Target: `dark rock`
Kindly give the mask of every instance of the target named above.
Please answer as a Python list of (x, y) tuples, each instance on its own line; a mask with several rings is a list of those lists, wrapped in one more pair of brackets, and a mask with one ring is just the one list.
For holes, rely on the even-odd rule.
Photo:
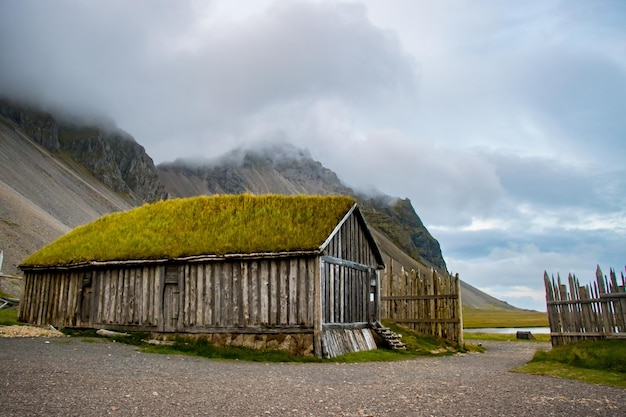
[(0, 114), (14, 122), (26, 135), (30, 137), (37, 143), (50, 150), (58, 150), (60, 146), (58, 139), (58, 126), (52, 115), (46, 112), (30, 108), (4, 100), (0, 100)]
[(68, 152), (74, 160), (89, 170), (91, 174), (117, 192), (128, 194), (141, 201), (152, 202), (167, 198), (167, 194), (159, 181), (157, 172), (152, 159), (146, 153), (144, 147), (140, 145), (129, 135), (121, 131), (107, 131), (100, 128), (64, 126), (59, 130), (59, 138), (61, 149)]

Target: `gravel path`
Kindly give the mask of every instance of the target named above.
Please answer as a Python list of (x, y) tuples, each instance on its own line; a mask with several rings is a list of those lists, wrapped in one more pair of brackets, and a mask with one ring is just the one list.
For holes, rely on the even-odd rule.
[(566, 416), (626, 416), (626, 390), (552, 378), (512, 373), (507, 370), (527, 362), (538, 347), (549, 348), (546, 344), (505, 342), (487, 342), (488, 353), (436, 358), (425, 358), (389, 363), (343, 364), (275, 364), (209, 360), (185, 356), (138, 353), (135, 347), (106, 341), (88, 343), (77, 338), (54, 339), (38, 338), (0, 338), (0, 416), (101, 416), (105, 415), (174, 416)]

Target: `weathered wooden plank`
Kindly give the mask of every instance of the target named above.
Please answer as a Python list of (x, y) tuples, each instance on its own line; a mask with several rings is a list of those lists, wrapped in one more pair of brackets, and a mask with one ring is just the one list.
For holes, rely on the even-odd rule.
[(115, 323), (114, 318), (115, 314), (115, 310), (116, 304), (115, 299), (117, 292), (117, 270), (110, 270), (110, 277), (107, 283), (110, 293), (108, 298), (108, 302), (107, 315), (105, 318), (105, 323)]
[(26, 272), (24, 274), (24, 288), (22, 297), (23, 301), (19, 304), (18, 309), (18, 320), (26, 322), (31, 322), (30, 311), (29, 312), (30, 306), (33, 302), (32, 297), (32, 290), (31, 290), (33, 282), (32, 273)]
[(106, 314), (103, 318), (103, 323), (113, 323), (114, 310), (115, 306), (116, 286), (116, 282), (117, 276), (114, 270), (107, 270), (108, 274), (106, 282), (107, 289), (109, 291), (106, 298), (107, 306), (106, 310)]
[(164, 327), (163, 316), (163, 294), (165, 271), (165, 266), (159, 266), (154, 269), (154, 276), (153, 280), (154, 284), (153, 303), (151, 315), (152, 319), (152, 324), (157, 326), (159, 331), (163, 331)]
[(47, 324), (52, 324), (58, 326), (59, 314), (59, 309), (61, 301), (61, 285), (63, 284), (65, 273), (58, 275), (54, 277), (52, 285), (53, 289), (50, 294), (51, 298), (50, 309)]
[(142, 313), (144, 301), (144, 293), (142, 292), (143, 284), (143, 267), (135, 268), (133, 295), (134, 304), (133, 315), (133, 323), (137, 325), (142, 324)]
[(41, 274), (40, 281), (40, 291), (37, 297), (39, 301), (36, 303), (37, 307), (35, 323), (33, 324), (40, 325), (43, 321), (45, 316), (46, 298), (47, 291), (48, 277), (49, 273)]
[(249, 261), (244, 261), (240, 263), (241, 277), (241, 298), (240, 321), (240, 326), (248, 326), (250, 323), (250, 309), (252, 302), (252, 295), (250, 292), (250, 288)]
[(260, 276), (259, 263), (255, 259), (249, 262), (250, 285), (249, 290), (251, 295), (250, 308), (250, 324), (254, 325), (258, 325), (262, 323), (262, 316), (260, 298), (260, 289), (262, 285), (262, 277)]
[(38, 274), (32, 278), (34, 279), (33, 286), (33, 295), (31, 298), (31, 306), (32, 310), (31, 315), (31, 323), (36, 324), (38, 323), (39, 319), (40, 310), (43, 304), (43, 296), (44, 274)]
[(134, 287), (133, 277), (131, 275), (132, 269), (128, 268), (124, 268), (123, 280), (124, 284), (123, 289), (121, 310), (122, 312), (119, 324), (120, 323), (125, 324), (132, 324), (132, 318), (133, 312), (131, 302), (131, 288), (135, 288)]
[(328, 289), (329, 287), (328, 304), (329, 308), (328, 315), (326, 318), (326, 322), (332, 323), (337, 321), (335, 318), (336, 305), (335, 288), (335, 281), (336, 283), (335, 273), (336, 267), (333, 265), (329, 265), (328, 274)]
[(195, 322), (197, 326), (205, 326), (204, 317), (204, 310), (207, 306), (205, 302), (206, 290), (205, 284), (204, 273), (205, 264), (199, 263), (194, 265), (196, 272), (195, 276), (196, 280), (197, 293), (196, 304), (196, 315)]
[(25, 322), (31, 323), (35, 322), (34, 321), (33, 313), (34, 305), (37, 301), (34, 297), (34, 290), (36, 278), (35, 273), (26, 271), (24, 274), (25, 289), (24, 290), (24, 301), (19, 304), (19, 311), (18, 315), (19, 319)]
[[(188, 263), (180, 266), (179, 271), (179, 285), (178, 289), (179, 293), (179, 302), (178, 306), (179, 312), (179, 318), (183, 327), (191, 327), (190, 316), (190, 302), (191, 304), (190, 295), (191, 285), (190, 278), (191, 278), (189, 269), (190, 265)], [(166, 276), (164, 291), (171, 291), (171, 297), (174, 297), (174, 288), (169, 288), (170, 280)]]
[(40, 275), (39, 281), (37, 299), (36, 308), (36, 315), (35, 324), (39, 325), (42, 324), (44, 317), (46, 304), (46, 300), (48, 280), (49, 273), (45, 273)]
[(215, 296), (216, 292), (215, 285), (215, 267), (216, 267), (214, 263), (208, 263), (204, 269), (204, 274), (206, 282), (207, 293), (206, 298), (207, 307), (204, 313), (204, 326), (213, 326), (215, 323)]
[(261, 324), (265, 325), (269, 324), (270, 320), (270, 307), (269, 303), (270, 277), (269, 262), (265, 260), (259, 261), (259, 269), (260, 273), (259, 275), (261, 279), (260, 285), (261, 289), (260, 295), (261, 315)]
[(186, 311), (183, 312), (183, 320), (181, 320), (181, 324), (182, 328), (193, 328), (195, 325), (197, 293), (196, 286), (195, 277), (194, 275), (196, 271), (196, 263), (188, 263), (182, 268), (185, 285), (185, 289), (179, 292), (183, 303), (183, 307)]
[(221, 296), (222, 298), (222, 325), (232, 325), (233, 321), (232, 316), (232, 284), (233, 278), (232, 263), (226, 261), (222, 266), (222, 270), (223, 274), (222, 277), (223, 291)]
[(68, 293), (68, 287), (70, 283), (71, 275), (71, 271), (69, 271), (64, 275), (64, 279), (60, 283), (60, 288), (59, 292), (60, 296), (58, 300), (56, 311), (57, 316), (55, 320), (59, 327), (65, 327), (66, 318), (67, 310), (69, 306), (69, 301), (67, 297)]
[[(67, 292), (67, 296), (68, 304), (66, 314), (66, 326), (77, 326), (81, 321), (83, 295), (82, 292), (83, 288), (81, 280), (78, 274), (71, 274)], [(91, 313), (94, 302), (93, 298), (95, 290), (94, 285), (94, 277), (95, 273), (93, 271), (89, 271), (89, 275), (91, 276), (90, 284), (88, 287), (89, 293), (84, 296), (88, 305), (85, 314), (90, 318)], [(89, 320), (88, 318), (85, 325), (89, 325)]]
[(279, 260), (277, 267), (277, 280), (279, 287), (279, 294), (277, 294), (279, 301), (279, 307), (276, 319), (276, 323), (284, 324), (288, 324), (288, 316), (289, 312), (288, 310), (289, 288), (288, 290), (289, 282), (289, 260)]
[(268, 292), (269, 304), (268, 306), (270, 310), (269, 315), (269, 325), (275, 325), (279, 323), (280, 311), (280, 298), (281, 294), (278, 279), (279, 272), (277, 270), (278, 266), (276, 261), (269, 261), (269, 285)]
[(226, 294), (226, 296), (230, 295), (232, 301), (231, 306), (230, 319), (228, 325), (236, 326), (240, 326), (242, 321), (240, 315), (242, 307), (241, 305), (242, 301), (241, 271), (241, 262), (231, 262), (232, 274), (232, 288), (231, 292)]
[(68, 272), (57, 277), (54, 281), (54, 292), (51, 294), (54, 298), (52, 306), (52, 312), (49, 323), (50, 324), (61, 327), (62, 320), (63, 304), (64, 301), (63, 296), (63, 285), (68, 279)]
[(298, 258), (291, 258), (288, 265), (288, 276), (285, 278), (288, 279), (288, 297), (287, 304), (288, 314), (286, 323), (293, 325), (299, 323), (298, 298), (298, 285), (299, 275)]
[(214, 286), (214, 302), (215, 304), (213, 310), (213, 324), (218, 325), (223, 324), (222, 319), (222, 297), (223, 291), (222, 287), (223, 277), (223, 263), (219, 263), (215, 265), (214, 274), (214, 278), (213, 282)]
[(295, 305), (295, 309), (294, 324), (305, 324), (307, 321), (306, 317), (308, 308), (306, 296), (307, 296), (306, 290), (307, 284), (306, 266), (308, 259), (304, 258), (295, 259), (295, 265), (294, 265), (296, 281), (295, 290), (295, 297), (294, 301)]

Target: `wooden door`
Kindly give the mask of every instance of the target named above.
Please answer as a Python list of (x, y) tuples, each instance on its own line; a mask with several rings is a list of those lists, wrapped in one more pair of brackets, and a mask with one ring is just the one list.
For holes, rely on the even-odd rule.
[(166, 283), (164, 287), (163, 296), (163, 330), (166, 332), (174, 332), (178, 330), (179, 311), (180, 301), (180, 293), (178, 283)]

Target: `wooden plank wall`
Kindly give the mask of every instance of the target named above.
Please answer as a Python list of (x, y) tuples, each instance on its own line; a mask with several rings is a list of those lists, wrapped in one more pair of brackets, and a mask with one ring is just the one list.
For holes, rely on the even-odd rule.
[(375, 270), (365, 270), (323, 261), (321, 270), (322, 290), (322, 323), (348, 323), (369, 322), (371, 305), (369, 301), (370, 281), (372, 274), (376, 274)]
[(163, 266), (152, 266), (150, 267), (136, 267), (116, 268), (94, 271), (90, 290), (92, 295), (90, 302), (90, 313), (87, 322), (81, 322), (81, 325), (90, 327), (106, 325), (135, 326), (148, 330), (155, 330), (159, 324), (162, 302)]
[(322, 340), (323, 357), (331, 358), (353, 352), (372, 350), (377, 348), (372, 332), (369, 328), (351, 329), (324, 329)]
[(42, 273), (44, 274), (26, 272), (24, 279), (24, 291), (20, 303), (20, 307), (18, 315), (19, 320), (32, 324), (39, 325), (52, 324), (59, 327), (74, 326), (77, 320), (77, 313), (80, 307), (79, 302), (83, 273), (66, 271), (61, 274), (54, 272)]
[(183, 279), (181, 283), (181, 312), (179, 328), (191, 331), (212, 328), (234, 329), (238, 328), (259, 329), (275, 327), (312, 330), (314, 322), (314, 281), (316, 276), (318, 257), (295, 257), (289, 258), (235, 262), (193, 263), (184, 265)]
[(30, 272), (25, 273), (25, 292), (20, 307), (20, 318), (27, 322), (40, 325), (49, 324), (62, 327), (87, 327), (132, 328), (138, 330), (200, 332), (214, 331), (283, 332), (312, 331), (314, 324), (314, 284), (319, 268), (319, 257), (294, 257), (275, 259), (213, 262), (180, 264), (167, 267), (162, 265), (111, 268), (91, 271), (72, 270), (68, 271)]
[(440, 337), (463, 344), (463, 334), (462, 311), (460, 292), (460, 281), (458, 275), (453, 276), (449, 274), (441, 275), (434, 270), (427, 271), (417, 270), (406, 271), (403, 267), (396, 273), (393, 268), (393, 262), (391, 259), (381, 279), (381, 318), (389, 319), (425, 334)]
[[(324, 255), (336, 260), (328, 259), (322, 262), (321, 272), (322, 296), (322, 323), (361, 323), (379, 319), (378, 310), (378, 285), (379, 281), (377, 271), (378, 261), (365, 232), (365, 226), (354, 213), (345, 222), (329, 243)], [(374, 301), (370, 303), (370, 294), (374, 295)], [(372, 278), (377, 285), (370, 286)], [(340, 260), (349, 261), (342, 264)]]
[(354, 214), (348, 218), (339, 231), (331, 240), (326, 250), (326, 254), (333, 257), (346, 260), (373, 267), (377, 267), (377, 260), (364, 231), (363, 226), (360, 222), (357, 216)]
[(544, 271), (544, 280), (548, 314), (551, 331), (551, 340), (553, 346), (568, 344), (586, 340), (598, 340), (608, 338), (621, 338), (626, 339), (626, 294), (624, 273), (621, 273), (621, 280), (618, 281), (615, 271), (611, 269), (609, 277), (604, 276), (598, 265), (596, 272), (596, 282), (582, 286), (575, 275), (569, 273), (566, 285), (561, 282), (561, 278), (557, 274), (557, 279), (551, 278)]

